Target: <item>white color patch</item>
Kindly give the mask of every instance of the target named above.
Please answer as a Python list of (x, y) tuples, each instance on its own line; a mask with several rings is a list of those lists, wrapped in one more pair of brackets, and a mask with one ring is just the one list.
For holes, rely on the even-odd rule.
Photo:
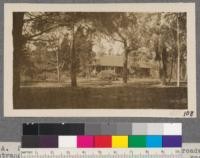
[(59, 143), (58, 147), (61, 148), (69, 148), (67, 147), (72, 148), (76, 148), (77, 146), (77, 136), (59, 136), (58, 145)]
[(180, 123), (165, 123), (164, 126), (164, 130), (163, 134), (166, 135), (182, 135), (182, 124)]

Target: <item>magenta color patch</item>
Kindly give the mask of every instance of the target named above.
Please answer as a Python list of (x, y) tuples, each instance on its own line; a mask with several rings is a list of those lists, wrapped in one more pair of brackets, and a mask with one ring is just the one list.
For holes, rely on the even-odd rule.
[(92, 136), (78, 136), (77, 139), (77, 147), (80, 148), (90, 148), (94, 147), (94, 137)]

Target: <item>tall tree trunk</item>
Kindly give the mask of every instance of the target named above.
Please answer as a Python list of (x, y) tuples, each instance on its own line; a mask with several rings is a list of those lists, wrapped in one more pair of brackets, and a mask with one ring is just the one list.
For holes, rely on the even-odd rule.
[(159, 77), (162, 82), (164, 81), (162, 80), (163, 74), (163, 69), (162, 54), (162, 48), (161, 44), (162, 46), (161, 33), (162, 19), (162, 13), (161, 13), (159, 14), (158, 15), (158, 23), (159, 31), (157, 45), (159, 45), (155, 48), (157, 48), (156, 51), (156, 60), (160, 61), (159, 62)]
[(159, 73), (160, 73), (161, 80), (163, 85), (166, 85), (167, 71), (167, 54), (166, 47), (164, 43), (164, 39), (163, 39), (161, 31), (162, 31), (163, 18), (163, 14), (161, 14), (163, 13), (159, 14), (159, 38), (158, 42), (159, 46), (158, 49), (159, 59), (161, 62), (160, 69)]
[(125, 49), (124, 56), (123, 70), (123, 83), (125, 83), (126, 85), (128, 78), (128, 53), (127, 49)]
[(25, 42), (22, 34), (23, 24), (24, 12), (14, 12), (13, 15), (13, 49), (14, 49), (13, 54), (13, 103), (15, 104), (17, 97), (18, 92), (19, 94), (20, 86), (20, 58), (22, 54), (24, 43)]
[(172, 57), (171, 67), (169, 79), (168, 83), (171, 83), (172, 76), (173, 72), (174, 62), (174, 57)]
[(179, 17), (178, 16), (180, 15), (177, 15), (177, 87), (181, 86), (180, 85), (180, 46), (179, 31)]
[(75, 29), (73, 25), (72, 32), (72, 39), (73, 37), (72, 41), (71, 56), (71, 86), (73, 87), (77, 87), (77, 83), (76, 70), (77, 72), (76, 68), (77, 64), (76, 61), (76, 57), (75, 42), (75, 33), (74, 29)]
[(168, 59), (166, 48), (167, 47), (163, 46), (162, 53), (162, 84), (165, 85), (166, 85), (167, 73), (167, 57)]
[(56, 56), (57, 62), (56, 66), (57, 72), (57, 81), (60, 82), (60, 74), (59, 61), (59, 48), (56, 52)]

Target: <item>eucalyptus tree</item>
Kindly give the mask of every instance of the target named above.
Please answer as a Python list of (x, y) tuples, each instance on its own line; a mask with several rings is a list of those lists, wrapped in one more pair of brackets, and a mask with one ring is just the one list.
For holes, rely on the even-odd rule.
[[(92, 46), (91, 43), (91, 35), (93, 31), (93, 27), (92, 26), (90, 17), (90, 13), (69, 12), (66, 13), (59, 13), (59, 18), (57, 19), (57, 23), (58, 23), (62, 26), (66, 27), (66, 28), (68, 31), (67, 38), (66, 37), (64, 42), (67, 42), (67, 44), (66, 45), (69, 51), (69, 55), (68, 56), (70, 57), (69, 64), (70, 69), (71, 85), (73, 87), (77, 87), (77, 76), (79, 65), (80, 60), (79, 55), (85, 53), (83, 52), (88, 52), (88, 48), (89, 49), (90, 52)], [(84, 48), (85, 46), (85, 50), (83, 50)], [(88, 47), (87, 46), (88, 43)]]
[(23, 24), (24, 12), (16, 13), (15, 11), (13, 14), (13, 47), (14, 51), (13, 52), (13, 100), (14, 104), (17, 98), (17, 93), (19, 92), (20, 88), (20, 57), (22, 53), (23, 50), (24, 38), (22, 34), (23, 30)]
[(15, 102), (18, 92), (19, 94), (20, 88), (20, 68), (23, 63), (22, 58), (24, 54), (24, 50), (26, 45), (28, 41), (33, 40), (34, 40), (43, 34), (48, 32), (55, 28), (59, 27), (59, 25), (55, 23), (50, 20), (50, 16), (43, 13), (39, 13), (19, 12), (14, 12), (13, 15), (13, 47), (14, 51), (13, 52), (13, 101)]
[[(184, 65), (184, 61), (187, 55), (186, 32), (187, 34), (186, 27), (186, 14), (184, 13), (161, 13), (160, 16), (161, 16), (161, 20), (159, 32), (160, 36), (159, 41), (159, 52), (163, 66), (163, 83), (166, 84), (167, 82), (166, 79), (169, 78), (168, 83), (171, 82), (172, 77), (177, 79), (177, 86), (181, 85), (180, 84), (180, 69), (181, 65)], [(173, 72), (175, 72), (176, 76), (173, 76)], [(174, 71), (175, 66), (176, 64), (176, 71)]]
[[(19, 90), (20, 78), (20, 69), (19, 67), (20, 63), (19, 61), (20, 57), (19, 53), (15, 53), (18, 52), (22, 52), (23, 47), (25, 46), (28, 41), (45, 41), (50, 42), (49, 39), (44, 38), (44, 36), (48, 36), (49, 32), (54, 32), (59, 28), (65, 28), (65, 30), (67, 30), (69, 46), (70, 50), (70, 69), (71, 83), (72, 87), (77, 87), (77, 68), (78, 64), (77, 61), (77, 56), (76, 45), (78, 38), (77, 36), (80, 29), (83, 29), (91, 33), (92, 29), (90, 19), (89, 21), (90, 13), (62, 12), (28, 12), (26, 13), (14, 13), (16, 14), (13, 19), (13, 28), (14, 28), (13, 32), (13, 36), (15, 41), (14, 46), (14, 48), (18, 49), (14, 52), (14, 58), (16, 62), (17, 66), (15, 68), (16, 72), (14, 76), (16, 77), (14, 87), (17, 87)], [(63, 33), (62, 30), (59, 32)], [(22, 42), (18, 43), (16, 43), (20, 41)]]
[[(147, 30), (151, 33), (150, 38), (146, 38), (153, 42), (153, 52), (154, 50), (156, 54), (155, 59), (155, 61), (158, 61), (159, 65), (159, 70), (160, 78), (162, 82), (164, 85), (170, 83), (172, 78), (177, 79), (177, 85), (179, 85), (180, 79), (179, 80), (180, 70), (180, 66), (184, 64), (183, 60), (185, 60), (186, 54), (187, 45), (186, 44), (186, 14), (184, 13), (173, 13), (163, 12), (161, 13), (156, 13), (148, 14), (148, 18), (151, 22), (151, 24), (148, 23), (148, 21), (145, 23), (147, 27), (146, 30)], [(176, 67), (176, 72), (175, 72), (174, 68), (175, 69)], [(176, 77), (174, 74), (176, 73)]]
[(171, 72), (169, 80), (169, 83), (172, 77), (172, 72), (175, 64), (176, 62), (176, 74), (177, 86), (180, 86), (180, 81), (182, 78), (186, 78), (186, 71), (183, 73), (180, 68), (184, 68), (186, 70), (187, 51), (187, 30), (186, 17), (186, 13), (182, 12), (184, 13), (168, 13), (164, 15), (165, 20), (168, 25), (169, 30), (170, 30), (168, 34), (171, 35), (169, 41), (171, 41), (172, 49), (173, 50), (172, 53), (171, 62), (172, 60), (171, 68)]
[[(74, 57), (73, 60), (76, 60), (72, 62), (76, 62), (74, 69), (75, 67), (75, 73), (81, 73), (82, 77), (83, 76), (89, 75), (90, 71), (90, 66), (93, 60), (95, 55), (93, 51), (92, 52), (93, 42), (90, 36), (91, 35), (90, 30), (86, 29), (82, 27), (78, 27), (80, 28), (77, 30), (75, 35), (74, 35), (76, 38), (74, 45), (75, 45), (74, 51), (76, 52)], [(69, 71), (71, 70), (72, 60), (72, 53), (71, 44), (72, 44), (70, 39), (71, 39), (70, 35), (68, 34), (66, 34), (61, 44), (61, 51), (65, 60), (64, 69)]]
[(138, 49), (140, 40), (138, 23), (137, 22), (137, 18), (135, 14), (136, 13), (127, 13), (115, 12), (113, 13), (96, 13), (95, 15), (96, 23), (96, 27), (101, 33), (101, 34), (110, 38), (115, 41), (120, 42), (123, 46), (123, 51), (124, 49), (123, 56), (124, 56), (123, 63), (123, 83), (127, 83), (128, 77), (128, 59), (130, 52)]

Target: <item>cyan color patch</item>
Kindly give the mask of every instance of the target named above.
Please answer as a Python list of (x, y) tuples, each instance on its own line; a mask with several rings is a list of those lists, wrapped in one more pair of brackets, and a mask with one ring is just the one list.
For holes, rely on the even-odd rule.
[(147, 141), (146, 139), (147, 147), (153, 148), (162, 147), (162, 136), (146, 136)]

